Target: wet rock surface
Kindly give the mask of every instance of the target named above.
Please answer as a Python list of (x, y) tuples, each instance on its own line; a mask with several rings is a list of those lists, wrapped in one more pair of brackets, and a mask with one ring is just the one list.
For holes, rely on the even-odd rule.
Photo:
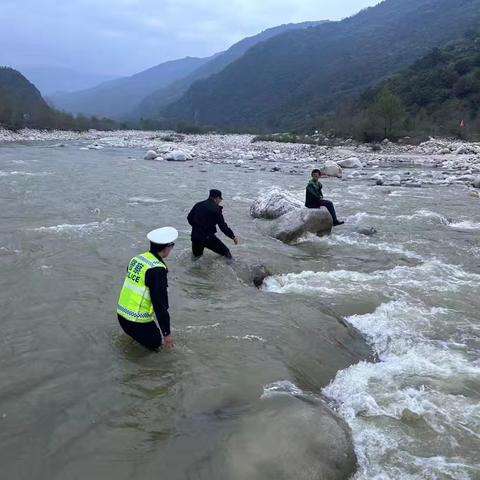
[(332, 218), (326, 209), (314, 209), (301, 208), (292, 211), (275, 220), (271, 227), (271, 233), (273, 237), (286, 243), (291, 243), (303, 237), (308, 234), (319, 235), (325, 235), (331, 232), (333, 225)]

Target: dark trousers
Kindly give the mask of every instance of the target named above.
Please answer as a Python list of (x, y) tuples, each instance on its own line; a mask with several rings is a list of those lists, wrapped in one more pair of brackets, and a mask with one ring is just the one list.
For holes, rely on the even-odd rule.
[(205, 248), (206, 248), (218, 254), (227, 258), (232, 258), (230, 251), (226, 245), (214, 235), (213, 236), (203, 240), (197, 239), (192, 239), (192, 251), (193, 255), (197, 258), (202, 256)]
[(322, 199), (319, 201), (319, 205), (320, 207), (322, 206), (326, 207), (332, 217), (333, 221), (336, 222), (338, 221), (334, 205), (331, 201)]
[(117, 314), (120, 325), (124, 332), (136, 341), (148, 349), (154, 351), (158, 350), (162, 343), (162, 334), (154, 321), (147, 323), (138, 323), (127, 320), (121, 316)]

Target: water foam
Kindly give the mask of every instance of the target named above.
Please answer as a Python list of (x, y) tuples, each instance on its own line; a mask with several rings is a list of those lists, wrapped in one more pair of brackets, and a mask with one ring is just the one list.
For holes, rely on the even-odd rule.
[(5, 171), (0, 171), (0, 177), (16, 176), (37, 177), (42, 177), (52, 175), (54, 174), (51, 172), (41, 172), (35, 173), (31, 172), (19, 171), (13, 171), (9, 172)]
[(157, 204), (164, 203), (168, 201), (168, 199), (158, 199), (158, 198), (138, 196), (139, 197), (132, 197), (128, 199), (128, 203), (133, 205), (140, 204)]
[(12, 249), (5, 247), (1, 246), (3, 247), (0, 247), (0, 255), (17, 255), (21, 253), (21, 251), (20, 250)]
[(51, 226), (43, 226), (33, 229), (33, 231), (37, 232), (59, 234), (67, 233), (65, 234), (73, 233), (88, 234), (97, 232), (103, 229), (112, 223), (111, 219), (107, 218), (104, 222), (92, 222), (84, 224), (62, 224)]
[[(331, 296), (338, 302), (339, 296), (361, 298), (378, 292), (390, 299), (383, 303), (371, 314), (349, 316), (346, 320), (363, 333), (379, 357), (379, 363), (361, 362), (337, 373), (336, 378), (321, 392), (332, 400), (339, 413), (351, 427), (360, 469), (355, 480), (381, 480), (433, 478), (470, 479), (472, 474), (480, 474), (480, 466), (475, 458), (480, 447), (480, 405), (474, 396), (462, 395), (463, 389), (480, 378), (480, 362), (473, 346), (468, 346), (468, 338), (478, 338), (478, 325), (462, 317), (460, 312), (451, 310), (443, 299), (457, 298), (464, 302), (476, 301), (480, 276), (435, 259), (413, 267), (398, 266), (389, 270), (368, 273), (344, 270), (325, 272), (305, 272), (275, 276), (265, 280), (264, 290), (280, 293), (303, 293), (326, 297)], [(429, 442), (423, 442), (425, 430), (429, 431)], [(445, 457), (438, 457), (438, 451), (446, 453)]]
[(469, 220), (459, 221), (461, 222), (451, 223), (449, 227), (460, 230), (479, 230), (480, 228), (480, 222), (476, 222)]
[(302, 395), (304, 392), (294, 384), (292, 382), (285, 380), (274, 382), (263, 387), (263, 393), (261, 396), (262, 399), (271, 397), (277, 395)]
[[(436, 457), (436, 451), (454, 450), (458, 443), (456, 436), (467, 437), (472, 445), (480, 444), (480, 406), (475, 399), (445, 391), (439, 383), (452, 384), (457, 377), (479, 378), (480, 364), (472, 363), (460, 348), (446, 348), (444, 342), (434, 339), (432, 324), (438, 322), (439, 316), (449, 314), (447, 310), (434, 307), (430, 308), (420, 302), (411, 299), (391, 301), (378, 307), (374, 313), (349, 317), (348, 321), (365, 334), (379, 356), (380, 363), (362, 362), (338, 373), (333, 382), (322, 391), (337, 403), (339, 412), (351, 426), (360, 467), (356, 480), (411, 478), (472, 478), (468, 475), (475, 467), (473, 458), (457, 458), (444, 458)], [(423, 430), (424, 426), (437, 433), (436, 439), (428, 445), (416, 445), (423, 452), (417, 456), (409, 452), (415, 451), (415, 442), (420, 441), (421, 435), (414, 433), (415, 429)]]
[(480, 275), (466, 272), (459, 267), (447, 264), (435, 259), (416, 266), (398, 266), (389, 270), (380, 270), (369, 273), (344, 270), (326, 271), (320, 272), (306, 271), (296, 274), (287, 274), (272, 276), (265, 279), (263, 289), (267, 291), (278, 293), (293, 293), (334, 294), (358, 295), (381, 291), (394, 298), (398, 298), (403, 294), (414, 293), (420, 290), (425, 293), (440, 293), (454, 292), (465, 286), (477, 288), (480, 281)]
[(197, 331), (201, 331), (205, 330), (214, 329), (219, 327), (222, 325), (219, 323), (214, 323), (216, 324), (206, 325), (189, 325), (185, 327), (185, 330), (188, 332)]
[(421, 220), (428, 219), (437, 220), (439, 224), (448, 225), (452, 222), (442, 215), (438, 213), (430, 211), (431, 210), (421, 209), (410, 215), (402, 215), (395, 217), (397, 218), (411, 221), (420, 219)]
[(227, 336), (228, 339), (237, 340), (246, 340), (251, 342), (255, 342), (257, 341), (261, 343), (266, 343), (266, 341), (263, 337), (256, 335), (248, 334), (243, 336), (239, 336), (233, 335)]
[(384, 242), (379, 242), (358, 233), (352, 233), (348, 234), (337, 234), (329, 236), (319, 237), (312, 234), (308, 234), (300, 238), (296, 243), (301, 243), (307, 241), (313, 241), (319, 243), (323, 243), (331, 246), (340, 245), (348, 245), (358, 247), (358, 248), (378, 250), (400, 255), (410, 259), (422, 261), (425, 258), (416, 253), (394, 245)]
[(384, 215), (373, 214), (365, 212), (359, 212), (355, 214), (347, 217), (346, 216), (346, 220), (348, 224), (356, 224), (369, 220), (384, 220), (388, 217)]

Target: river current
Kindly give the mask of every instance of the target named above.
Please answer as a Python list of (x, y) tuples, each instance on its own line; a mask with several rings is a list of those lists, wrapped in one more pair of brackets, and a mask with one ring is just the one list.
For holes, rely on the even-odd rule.
[[(302, 393), (326, 399), (350, 426), (359, 464), (356, 480), (413, 479), (480, 479), (480, 204), (463, 185), (425, 185), (421, 188), (378, 187), (362, 179), (324, 179), (324, 195), (333, 200), (346, 224), (327, 237), (307, 237), (293, 245), (285, 245), (268, 236), (268, 222), (250, 218), (249, 205), (261, 193), (275, 185), (302, 199), (308, 176), (237, 168), (229, 165), (141, 161), (146, 149), (108, 147), (101, 150), (79, 150), (86, 143), (76, 140), (59, 149), (47, 143), (0, 144), (0, 306), (0, 459), (3, 478), (68, 479), (98, 478), (120, 480), (134, 478), (199, 479), (245, 479), (249, 457), (239, 444), (245, 435), (254, 442), (265, 426), (258, 418), (276, 418), (276, 396)], [(146, 249), (145, 232), (162, 225), (174, 225), (181, 233), (172, 257), (168, 259), (172, 326), (177, 345), (174, 352), (146, 353), (122, 333), (116, 320), (115, 306), (128, 259)], [(258, 292), (221, 259), (208, 252), (199, 262), (192, 262), (186, 214), (194, 203), (204, 199), (210, 187), (224, 192), (226, 220), (241, 240), (238, 248), (230, 244), (233, 255), (251, 263), (262, 262), (273, 273)], [(331, 374), (318, 367), (314, 337), (315, 313), (334, 311), (361, 332), (378, 356), (377, 363), (361, 362)], [(318, 478), (312, 463), (298, 478)], [(403, 165), (413, 176), (425, 172), (425, 167)], [(374, 227), (378, 233), (369, 237), (358, 232), (360, 227)], [(283, 478), (278, 471), (261, 478)]]

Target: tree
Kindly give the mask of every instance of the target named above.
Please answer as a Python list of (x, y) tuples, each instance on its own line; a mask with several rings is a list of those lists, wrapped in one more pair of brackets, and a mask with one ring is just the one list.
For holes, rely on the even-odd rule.
[(400, 120), (405, 116), (405, 108), (400, 97), (392, 93), (388, 88), (383, 88), (378, 94), (372, 107), (372, 113), (376, 116), (380, 118), (383, 123), (384, 132), (385, 138), (391, 136), (394, 124)]

